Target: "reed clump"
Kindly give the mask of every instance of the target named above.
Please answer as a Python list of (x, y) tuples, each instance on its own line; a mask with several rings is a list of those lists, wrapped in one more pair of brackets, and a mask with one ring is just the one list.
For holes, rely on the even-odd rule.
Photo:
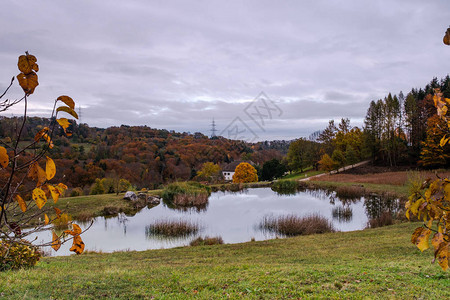
[(168, 237), (180, 237), (193, 235), (197, 233), (201, 229), (198, 223), (188, 220), (184, 220), (180, 219), (178, 220), (156, 220), (153, 224), (146, 226), (146, 235), (150, 236), (151, 235), (156, 235)]
[(326, 218), (317, 214), (300, 217), (296, 215), (290, 214), (291, 215), (274, 216), (270, 215), (264, 217), (259, 227), (263, 230), (286, 236), (308, 235), (313, 234), (317, 234), (329, 232), (334, 232), (335, 230), (333, 226), (330, 221)]
[(195, 182), (175, 182), (165, 187), (162, 193), (162, 197), (165, 203), (175, 206), (185, 206), (183, 207), (204, 205), (208, 203), (208, 198), (211, 193), (211, 188), (202, 184)]

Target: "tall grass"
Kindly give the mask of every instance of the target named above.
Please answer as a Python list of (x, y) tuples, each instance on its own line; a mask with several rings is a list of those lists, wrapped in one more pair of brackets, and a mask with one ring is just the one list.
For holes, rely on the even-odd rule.
[(205, 238), (199, 237), (190, 242), (190, 246), (196, 246), (211, 245), (222, 244), (224, 243), (222, 238), (220, 236), (216, 237), (210, 237), (206, 236)]
[(184, 237), (196, 234), (200, 229), (199, 223), (194, 222), (180, 219), (178, 220), (159, 220), (150, 225), (146, 226), (145, 230), (147, 236), (151, 236), (155, 235), (157, 236), (172, 237)]
[(177, 182), (167, 185), (162, 192), (162, 197), (165, 203), (170, 205), (179, 206), (197, 206), (204, 205), (208, 202), (208, 198), (211, 193), (210, 187), (201, 184), (196, 182)]
[(278, 234), (285, 236), (308, 235), (313, 234), (317, 234), (329, 232), (334, 232), (335, 230), (330, 222), (324, 217), (317, 214), (314, 214), (302, 217), (291, 214), (290, 215), (278, 216), (269, 215), (264, 217), (259, 226), (261, 230), (270, 232)]
[(336, 189), (336, 196), (341, 199), (346, 200), (358, 200), (365, 195), (366, 192), (364, 188), (359, 186), (338, 186)]

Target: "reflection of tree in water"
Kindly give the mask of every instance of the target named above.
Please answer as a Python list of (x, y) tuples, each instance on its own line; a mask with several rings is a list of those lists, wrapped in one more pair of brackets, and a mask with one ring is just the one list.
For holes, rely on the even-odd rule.
[(352, 208), (348, 206), (347, 207), (343, 206), (337, 206), (332, 209), (332, 213), (333, 219), (334, 219), (341, 223), (348, 222), (349, 222), (352, 220), (353, 214)]
[(166, 207), (167, 207), (170, 209), (185, 212), (197, 212), (197, 213), (206, 211), (208, 207), (209, 203), (209, 202), (204, 203), (204, 204), (189, 206), (178, 206), (168, 201), (163, 200), (164, 203)]
[(392, 224), (394, 218), (397, 216), (401, 209), (400, 201), (395, 197), (391, 195), (387, 194), (378, 195), (376, 194), (371, 194), (366, 196), (364, 202), (366, 213), (369, 219), (368, 227), (378, 227)]

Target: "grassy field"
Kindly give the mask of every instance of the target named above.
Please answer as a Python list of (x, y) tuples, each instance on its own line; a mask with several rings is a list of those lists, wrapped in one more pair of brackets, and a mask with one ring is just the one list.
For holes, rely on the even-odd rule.
[(313, 168), (306, 168), (308, 169), (303, 172), (299, 172), (286, 175), (281, 178), (281, 179), (285, 180), (283, 179), (297, 180), (306, 178), (324, 173), (324, 171), (316, 171), (311, 169)]
[(0, 273), (0, 296), (15, 299), (115, 298), (130, 299), (184, 299), (188, 298), (205, 299), (232, 298), (267, 299), (300, 298), (351, 298), (444, 299), (450, 297), (450, 275), (431, 263), (433, 253), (429, 250), (423, 253), (410, 243), (410, 235), (418, 224), (404, 223), (399, 225), (353, 232), (324, 234), (241, 244), (205, 246), (135, 252), (127, 252), (108, 254), (87, 254), (79, 256), (44, 258), (34, 269), (4, 272)]

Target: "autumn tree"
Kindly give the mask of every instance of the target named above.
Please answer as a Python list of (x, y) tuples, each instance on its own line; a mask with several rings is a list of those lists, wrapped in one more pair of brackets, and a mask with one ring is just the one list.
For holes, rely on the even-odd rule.
[(324, 154), (321, 158), (319, 162), (320, 169), (325, 171), (329, 172), (335, 169), (337, 165), (337, 161), (336, 163), (328, 154)]
[(429, 166), (436, 167), (446, 166), (450, 161), (450, 145), (441, 146), (440, 142), (445, 136), (450, 136), (450, 132), (445, 121), (437, 115), (435, 115), (428, 119), (428, 124), (427, 135), (426, 139), (422, 144), (422, 149), (419, 164), (429, 167)]
[(253, 166), (248, 163), (242, 162), (244, 163), (241, 163), (236, 167), (235, 172), (233, 176), (233, 183), (240, 183), (257, 182), (258, 180), (257, 171)]
[[(415, 216), (420, 220), (424, 222), (423, 226), (416, 228), (412, 236), (411, 240), (422, 252), (430, 247), (429, 242), (432, 233), (431, 243), (435, 251), (435, 258), (443, 270), (447, 270), (449, 266), (450, 224), (450, 178), (438, 178), (434, 180), (429, 179), (423, 183), (417, 182), (413, 187), (413, 191), (406, 204), (406, 215), (409, 220), (411, 215)], [(450, 130), (450, 117), (448, 113), (450, 102), (450, 98), (444, 98), (442, 93), (437, 89), (433, 98), (437, 111), (437, 115), (445, 122), (445, 126)], [(439, 143), (442, 148), (449, 143), (450, 137), (447, 135), (442, 137)]]
[[(23, 142), (24, 127), (27, 121), (27, 115), (29, 99), (38, 85), (38, 78), (37, 74), (39, 70), (36, 57), (27, 53), (19, 57), (18, 66), (20, 74), (16, 77), (24, 93), (22, 97), (17, 100), (0, 100), (0, 112), (6, 111), (12, 106), (23, 104), (23, 115), (17, 130), (10, 135), (3, 137), (0, 141), (0, 182), (1, 186), (0, 201), (0, 258), (4, 264), (12, 263), (12, 268), (22, 266), (14, 263), (30, 253), (35, 253), (34, 257), (38, 259), (37, 246), (50, 246), (56, 251), (60, 248), (61, 244), (71, 239), (74, 241), (70, 250), (80, 254), (84, 249), (84, 244), (80, 236), (83, 230), (76, 224), (72, 223), (70, 229), (58, 234), (53, 229), (53, 224), (61, 221), (63, 213), (56, 205), (60, 196), (62, 196), (67, 188), (64, 184), (52, 182), (56, 172), (55, 162), (47, 155), (49, 150), (54, 146), (52, 139), (57, 123), (61, 126), (68, 137), (72, 134), (69, 129), (70, 123), (68, 119), (59, 117), (59, 113), (66, 113), (77, 119), (74, 100), (67, 96), (60, 96), (55, 100), (50, 124), (37, 132), (31, 142), (27, 143)], [(25, 239), (31, 235), (42, 230), (52, 230), (52, 240), (41, 244), (33, 244)], [(14, 77), (10, 84), (0, 98), (3, 99), (14, 82)], [(16, 257), (11, 257), (10, 253), (17, 253), (16, 249), (22, 249)], [(35, 225), (33, 229), (22, 230), (31, 225)], [(53, 199), (52, 203), (48, 202), (49, 197)]]
[(202, 166), (201, 170), (197, 173), (197, 178), (200, 180), (204, 180), (210, 182), (218, 182), (221, 177), (221, 169), (219, 165), (212, 162), (207, 162), (202, 165)]

